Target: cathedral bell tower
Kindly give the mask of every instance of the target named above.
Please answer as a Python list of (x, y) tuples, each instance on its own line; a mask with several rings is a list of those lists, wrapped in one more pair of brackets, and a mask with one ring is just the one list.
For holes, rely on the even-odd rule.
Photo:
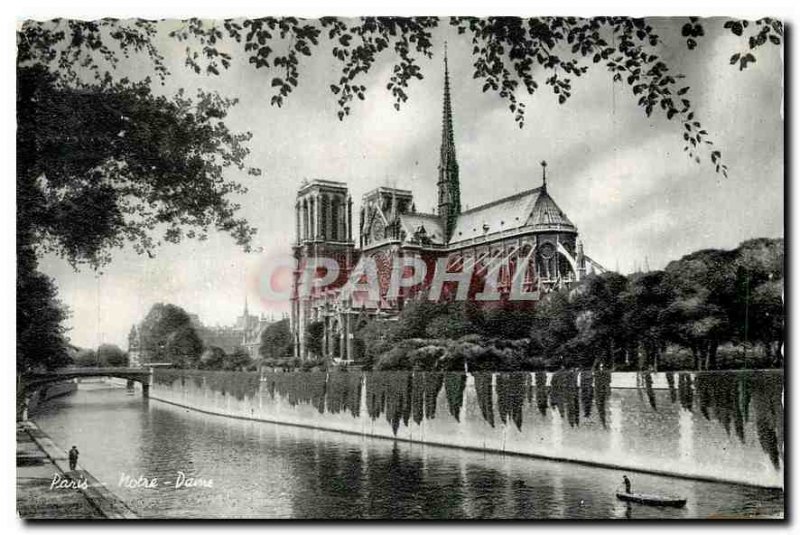
[(446, 242), (450, 240), (455, 226), (456, 220), (461, 211), (459, 175), (459, 170), (456, 156), (453, 132), (452, 113), (447, 56), (446, 47), (444, 62), (445, 70), (442, 137), (440, 151), (440, 161), (438, 169), (438, 214), (442, 221)]
[[(309, 322), (330, 322), (327, 305), (328, 301), (326, 293), (340, 288), (346, 281), (352, 267), (354, 250), (352, 226), (352, 201), (346, 183), (316, 179), (302, 184), (298, 191), (295, 209), (295, 225), (296, 239), (293, 249), (296, 263), (292, 280), (292, 309), (290, 320), (294, 341), (295, 357), (308, 358), (305, 336)], [(325, 268), (320, 267), (322, 260), (334, 261), (338, 269), (338, 277), (324, 288), (315, 287), (312, 282), (325, 273)]]

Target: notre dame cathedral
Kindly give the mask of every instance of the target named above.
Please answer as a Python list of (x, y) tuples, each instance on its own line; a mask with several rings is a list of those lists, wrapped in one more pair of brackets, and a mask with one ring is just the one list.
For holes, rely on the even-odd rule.
[[(319, 321), (322, 331), (322, 354), (336, 362), (352, 362), (354, 355), (354, 331), (367, 320), (395, 318), (408, 300), (424, 295), (431, 282), (429, 277), (414, 288), (405, 288), (396, 296), (387, 292), (397, 259), (416, 257), (430, 267), (445, 258), (449, 269), (470, 265), (474, 279), (485, 279), (491, 274), (501, 298), (509, 293), (514, 273), (525, 273), (521, 283), (526, 291), (546, 292), (578, 281), (588, 273), (604, 271), (602, 267), (585, 255), (576, 227), (547, 192), (546, 163), (542, 161), (542, 181), (540, 186), (466, 210), (461, 207), (459, 170), (453, 132), (453, 118), (446, 57), (442, 133), (438, 171), (438, 208), (435, 214), (417, 211), (412, 191), (381, 186), (365, 194), (360, 207), (357, 233), (353, 232), (352, 218), (353, 203), (346, 183), (324, 180), (306, 181), (299, 189), (295, 206), (296, 240), (293, 246), (296, 267), (294, 271), (290, 320), (294, 339), (295, 357), (309, 358), (306, 340), (308, 324)], [(356, 303), (342, 290), (352, 273), (358, 273), (366, 259), (375, 263), (380, 290), (377, 298)], [(303, 275), (303, 266), (319, 258), (332, 259), (340, 268), (337, 279), (322, 287), (313, 287)]]

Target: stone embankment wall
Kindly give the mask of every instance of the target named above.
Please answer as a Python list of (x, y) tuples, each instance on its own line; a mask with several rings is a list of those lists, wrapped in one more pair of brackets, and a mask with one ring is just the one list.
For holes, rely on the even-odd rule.
[(40, 404), (48, 400), (61, 396), (70, 394), (76, 391), (78, 387), (76, 383), (72, 380), (68, 381), (54, 383), (35, 391), (29, 398), (27, 406), (29, 413), (33, 412)]
[(220, 415), (317, 428), (368, 436), (532, 456), (701, 479), (783, 488), (783, 374), (779, 371), (674, 373), (617, 373), (568, 370), (554, 373), (541, 373), (345, 372), (239, 373), (156, 370), (150, 398)]

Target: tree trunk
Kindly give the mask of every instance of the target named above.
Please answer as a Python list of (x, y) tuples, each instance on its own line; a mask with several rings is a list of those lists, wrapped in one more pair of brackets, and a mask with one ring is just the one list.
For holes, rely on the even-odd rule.
[(693, 369), (699, 371), (700, 369), (700, 361), (698, 349), (696, 344), (692, 343), (690, 347), (692, 353), (693, 361)]
[(704, 369), (708, 369), (708, 346), (705, 341), (701, 341), (699, 349), (700, 361), (700, 365), (697, 370)]
[(707, 361), (706, 369), (713, 370), (717, 369), (717, 354), (718, 344), (715, 339), (708, 342)]
[(605, 366), (609, 369), (611, 369), (614, 367), (615, 355), (615, 351), (614, 342), (612, 338), (609, 342), (608, 357), (605, 362)]
[(779, 339), (778, 341), (772, 342), (768, 344), (771, 356), (771, 360), (774, 366), (779, 367), (783, 367), (783, 357), (781, 353), (781, 342)]

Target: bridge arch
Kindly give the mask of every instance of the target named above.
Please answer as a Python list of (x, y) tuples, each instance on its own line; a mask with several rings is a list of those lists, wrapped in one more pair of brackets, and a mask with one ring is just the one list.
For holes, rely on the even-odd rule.
[(142, 384), (142, 393), (144, 398), (149, 398), (149, 389), (152, 379), (152, 368), (64, 368), (46, 372), (39, 372), (24, 374), (18, 377), (17, 388), (17, 420), (26, 421), (29, 398), (35, 392), (49, 385), (78, 378), (91, 377), (114, 377), (136, 382)]

